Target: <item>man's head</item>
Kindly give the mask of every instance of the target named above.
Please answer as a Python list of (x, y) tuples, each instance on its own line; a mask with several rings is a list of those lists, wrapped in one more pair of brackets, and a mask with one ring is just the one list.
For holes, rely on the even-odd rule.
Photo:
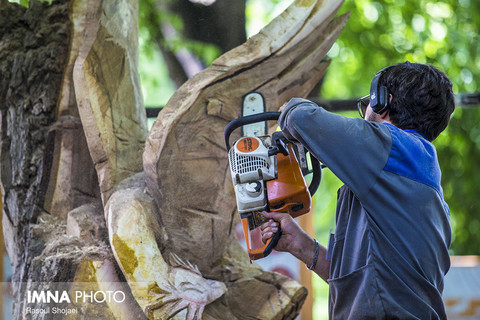
[(451, 82), (445, 74), (434, 67), (429, 65), (406, 62), (394, 65), (381, 71), (378, 78), (378, 87), (384, 86), (388, 93), (388, 106), (377, 113), (367, 109), (366, 120), (381, 122), (381, 118), (387, 116), (389, 122), (402, 129), (413, 129), (424, 135), (428, 140), (433, 141), (446, 127), (455, 108), (453, 91)]

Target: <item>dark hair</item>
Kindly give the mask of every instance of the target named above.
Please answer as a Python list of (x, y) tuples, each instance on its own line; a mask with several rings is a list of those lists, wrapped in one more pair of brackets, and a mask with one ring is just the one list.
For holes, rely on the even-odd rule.
[(407, 62), (394, 65), (388, 68), (383, 71), (379, 80), (379, 84), (387, 87), (388, 91), (393, 97), (389, 106), (389, 113), (390, 119), (393, 124), (401, 129), (413, 129), (424, 135), (429, 141), (433, 141), (447, 126), (455, 107), (452, 84), (448, 77), (442, 72), (436, 68), (430, 65), (411, 63)]

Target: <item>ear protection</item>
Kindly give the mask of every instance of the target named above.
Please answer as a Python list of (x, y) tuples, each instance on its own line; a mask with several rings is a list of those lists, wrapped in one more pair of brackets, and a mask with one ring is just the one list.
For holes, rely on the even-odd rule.
[(389, 94), (388, 89), (384, 86), (379, 86), (379, 82), (381, 75), (388, 69), (392, 67), (390, 66), (377, 72), (374, 78), (371, 83), (370, 90), (370, 106), (375, 113), (380, 114), (385, 111), (389, 104)]

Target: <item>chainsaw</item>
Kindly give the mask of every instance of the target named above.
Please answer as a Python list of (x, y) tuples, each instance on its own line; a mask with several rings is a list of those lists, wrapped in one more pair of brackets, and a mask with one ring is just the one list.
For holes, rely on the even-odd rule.
[[(252, 238), (250, 234), (266, 221), (262, 211), (283, 212), (295, 218), (309, 212), (311, 207), (311, 197), (319, 187), (321, 176), (321, 165), (302, 144), (287, 140), (281, 131), (274, 132), (271, 136), (267, 135), (256, 136), (252, 134), (240, 138), (230, 147), (230, 135), (237, 128), (255, 123), (278, 119), (281, 112), (264, 112), (238, 118), (230, 122), (225, 128), (224, 135), (236, 199), (237, 208), (241, 219), (250, 261), (260, 259), (268, 256), (276, 245), (281, 235), (281, 228), (262, 246), (258, 248), (251, 248)], [(309, 186), (307, 186), (304, 176), (310, 173), (314, 173)], [(311, 170), (307, 159), (307, 153), (310, 158)]]

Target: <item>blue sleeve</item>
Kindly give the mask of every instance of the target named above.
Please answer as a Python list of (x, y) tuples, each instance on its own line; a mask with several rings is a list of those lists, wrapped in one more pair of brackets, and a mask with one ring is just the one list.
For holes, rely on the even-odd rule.
[(361, 199), (367, 195), (369, 189), (373, 185), (387, 163), (392, 144), (391, 134), (385, 125), (360, 119), (353, 119), (331, 113), (307, 100), (294, 98), (286, 106), (279, 119), (279, 124), (286, 137), (301, 142), (315, 157), (320, 160)]

